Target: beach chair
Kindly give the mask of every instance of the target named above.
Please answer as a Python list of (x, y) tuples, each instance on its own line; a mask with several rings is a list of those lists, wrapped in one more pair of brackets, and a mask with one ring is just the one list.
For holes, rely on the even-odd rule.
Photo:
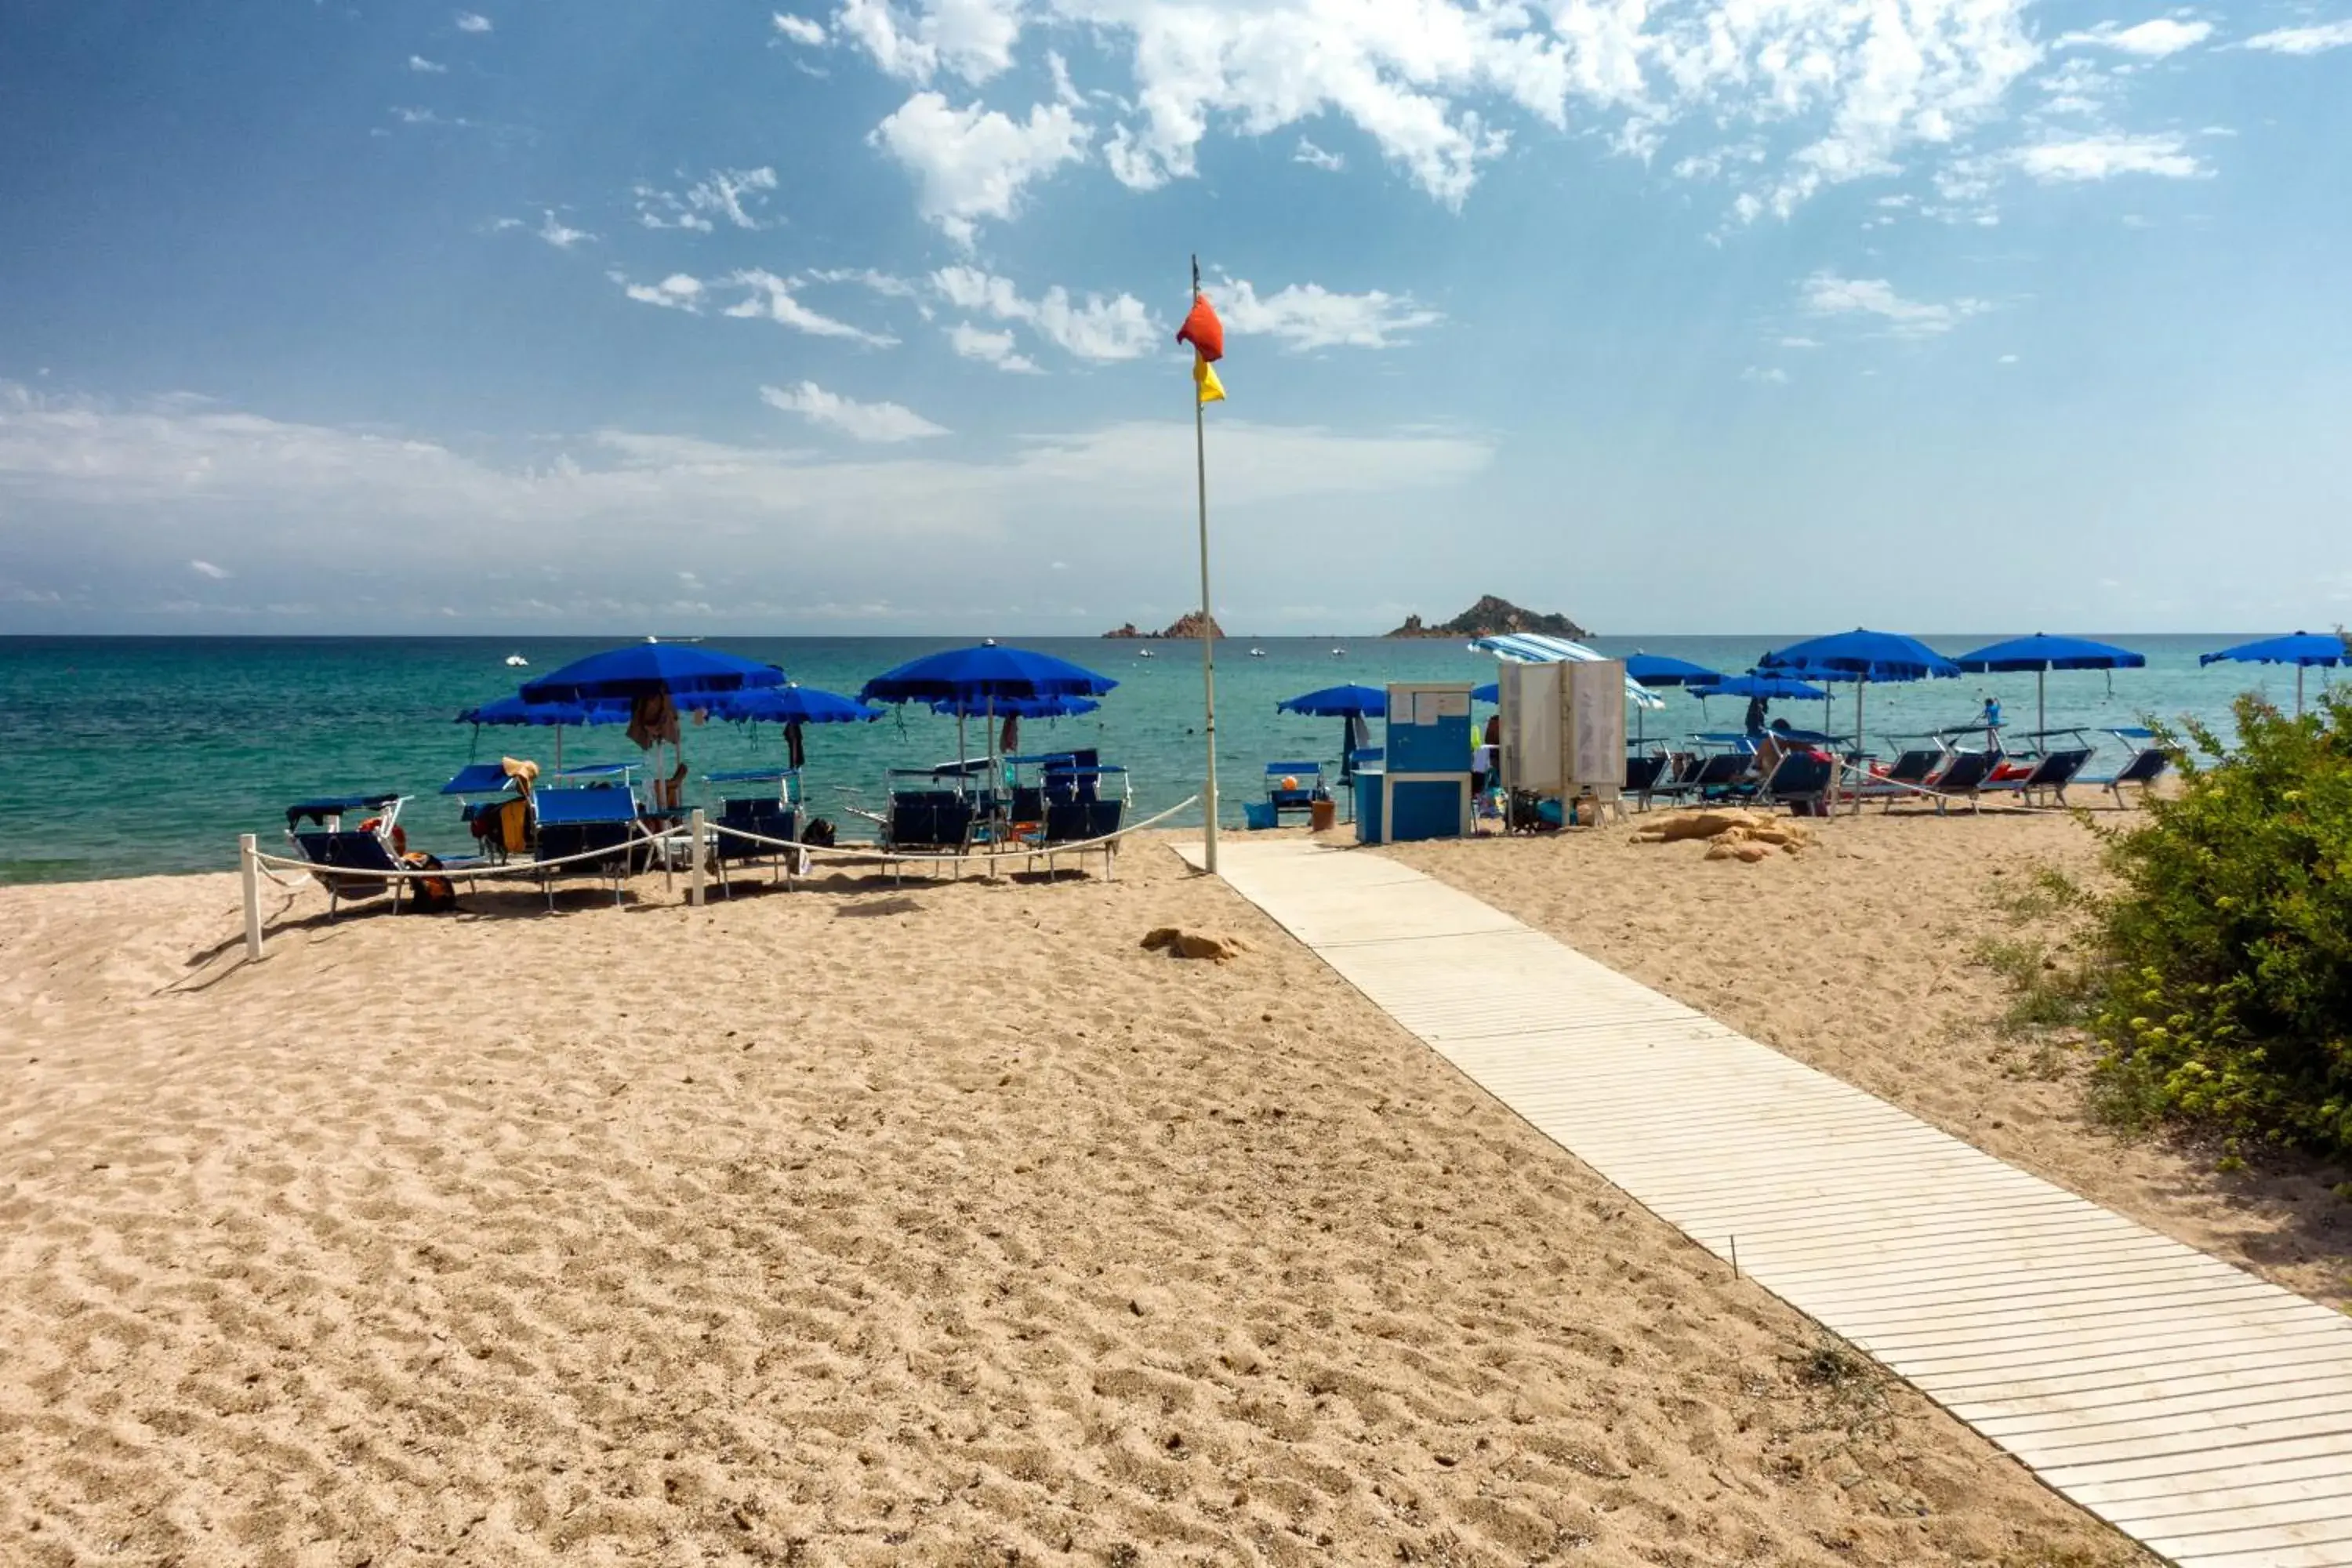
[(973, 798), (958, 790), (899, 791), (892, 795), (881, 836), (885, 849), (961, 852), (966, 847), (978, 814)]
[(638, 824), (638, 807), (632, 790), (605, 786), (571, 789), (541, 789), (532, 793), (535, 857), (541, 862), (564, 861), (574, 856), (593, 857), (569, 864), (542, 868), (540, 878), (551, 911), (553, 879), (576, 872), (602, 876), (611, 880), (616, 906), (621, 902), (623, 885), (635, 868), (635, 845), (644, 837)]
[(460, 817), (488, 860), (498, 863), (530, 847), (530, 808), (517, 781), (499, 762), (470, 763), (441, 787), (440, 795), (460, 797)]
[(2064, 805), (2064, 790), (2087, 763), (2094, 752), (2090, 747), (2079, 747), (2051, 750), (2037, 759), (2026, 774), (2007, 779), (1988, 780), (1979, 787), (1979, 795), (2015, 794), (2026, 805), (2033, 805), (2036, 794), (2048, 794), (2061, 805)]
[(1755, 799), (1768, 808), (1783, 805), (1803, 809), (1801, 815), (1826, 816), (1829, 796), (1837, 773), (1837, 762), (1823, 753), (1809, 751), (1790, 751), (1779, 757), (1769, 775), (1757, 785)]
[(2128, 784), (2141, 786), (2144, 799), (2150, 787), (2170, 766), (2170, 759), (2163, 750), (2152, 744), (2153, 731), (2140, 727), (2118, 727), (2106, 731), (2133, 751), (2131, 757), (2112, 774), (2102, 777), (2086, 775), (2076, 782), (2098, 784), (2115, 796), (2118, 808), (2125, 805), (2121, 788)]
[[(1978, 809), (1977, 796), (1995, 765), (2002, 759), (1998, 753), (1973, 752), (1956, 752), (1943, 769), (1922, 783), (1919, 793), (1920, 798), (1932, 801), (1938, 815), (1944, 815), (1950, 801), (1967, 799), (1973, 811)], [(1891, 813), (1893, 801), (1890, 797), (1886, 810)]]
[[(1275, 810), (1277, 822), (1284, 812), (1308, 813), (1317, 800), (1328, 797), (1323, 786), (1321, 763), (1308, 761), (1282, 761), (1265, 764), (1265, 786), (1267, 802)], [(1286, 779), (1294, 781), (1288, 787), (1283, 784)]]
[[(717, 827), (731, 830), (711, 834), (710, 856), (723, 891), (731, 899), (730, 865), (767, 861), (788, 880), (791, 851), (760, 839), (795, 843), (799, 835), (798, 773), (790, 768), (759, 768), (724, 771), (703, 775), (702, 784), (723, 790), (714, 820)], [(773, 790), (751, 794), (746, 785), (769, 784)]]
[[(345, 877), (334, 875), (337, 870), (378, 872), (402, 869), (392, 847), (391, 835), (406, 798), (394, 792), (305, 800), (287, 807), (287, 838), (309, 864), (312, 877), (329, 892), (331, 922), (344, 898), (357, 902), (390, 892), (395, 912), (401, 902), (401, 879), (369, 876)], [(344, 829), (343, 818), (371, 813), (367, 826)]]
[(1642, 810), (1649, 810), (1654, 794), (1659, 790), (1672, 758), (1664, 752), (1627, 757), (1622, 789), (1623, 795), (1634, 798)]

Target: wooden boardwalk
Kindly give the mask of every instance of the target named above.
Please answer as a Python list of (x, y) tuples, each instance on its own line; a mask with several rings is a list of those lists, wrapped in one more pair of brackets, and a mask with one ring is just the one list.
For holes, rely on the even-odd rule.
[(1375, 854), (1286, 840), (1220, 845), (1223, 878), (1384, 1010), (1534, 1126), (1702, 1246), (1728, 1259), (1775, 1294), (1878, 1360), (2027, 1465), (2050, 1486), (2167, 1558), (2194, 1568), (2352, 1566), (2352, 1320), (2137, 1225), (1999, 1161), (1885, 1103), (1758, 1044), (1431, 878)]

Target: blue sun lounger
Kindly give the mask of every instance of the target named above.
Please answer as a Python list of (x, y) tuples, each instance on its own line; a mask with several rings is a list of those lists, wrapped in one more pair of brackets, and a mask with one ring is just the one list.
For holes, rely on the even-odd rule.
[[(800, 773), (791, 768), (756, 768), (715, 772), (703, 775), (702, 784), (721, 788), (720, 808), (715, 819), (716, 826), (772, 840), (798, 842)], [(768, 843), (720, 832), (712, 836), (712, 855), (723, 891), (732, 898), (727, 872), (730, 863), (766, 860), (789, 878), (788, 851)], [(754, 793), (747, 786), (765, 784), (772, 787)]]
[[(2002, 759), (1996, 752), (1956, 752), (1942, 769), (1921, 783), (1918, 792), (1902, 792), (1932, 801), (1937, 815), (1944, 815), (1949, 802), (1967, 799), (1973, 811), (1978, 809), (1978, 796), (1995, 765)], [(1894, 798), (1890, 796), (1886, 809), (1891, 813)]]
[[(336, 917), (342, 898), (359, 901), (391, 892), (395, 911), (401, 900), (401, 879), (369, 876), (338, 877), (336, 871), (380, 872), (403, 869), (390, 849), (389, 837), (405, 798), (394, 791), (314, 798), (292, 804), (286, 810), (288, 839), (310, 864), (312, 877), (330, 893), (330, 921)], [(373, 826), (345, 829), (343, 818), (373, 814)]]
[(618, 786), (537, 790), (530, 796), (534, 815), (536, 856), (541, 862), (566, 860), (569, 857), (587, 855), (593, 858), (542, 869), (541, 879), (551, 910), (553, 878), (582, 871), (607, 878), (612, 882), (616, 906), (621, 900), (623, 884), (634, 868), (635, 845), (642, 837), (634, 792)]
[(2141, 786), (2144, 797), (2156, 781), (2170, 767), (2170, 757), (2160, 748), (2153, 744), (2153, 731), (2144, 727), (2124, 726), (2105, 731), (2133, 751), (2131, 757), (2110, 776), (2084, 776), (2077, 782), (2098, 784), (2115, 796), (2119, 808), (2125, 804), (2121, 788), (2128, 784)]
[[(1267, 763), (1265, 770), (1266, 799), (1278, 822), (1282, 813), (1308, 813), (1317, 800), (1328, 797), (1324, 787), (1321, 763), (1311, 761), (1279, 761)], [(1286, 778), (1297, 781), (1286, 788), (1283, 782)]]
[(2015, 795), (2025, 805), (2033, 805), (2036, 794), (2049, 794), (2060, 805), (2065, 805), (2064, 791), (2089, 761), (2094, 750), (2086, 746), (2050, 750), (2040, 755), (2027, 774), (2002, 780), (1990, 780), (1979, 786), (1979, 795)]

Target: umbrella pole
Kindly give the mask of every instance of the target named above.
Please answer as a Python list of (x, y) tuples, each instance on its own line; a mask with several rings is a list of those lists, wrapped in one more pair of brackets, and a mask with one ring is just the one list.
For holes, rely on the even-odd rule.
[(2304, 710), (2305, 667), (2298, 662), (2296, 668), (2296, 702), (2295, 712), (2298, 719), (2302, 716)]
[(555, 726), (555, 774), (560, 777), (562, 772), (562, 739), (563, 726), (560, 724)]
[(2037, 671), (2037, 721), (2039, 729), (2043, 732), (2041, 737), (2046, 748), (2046, 736), (2048, 729), (2046, 718), (2046, 682), (2047, 669), (2046, 666)]

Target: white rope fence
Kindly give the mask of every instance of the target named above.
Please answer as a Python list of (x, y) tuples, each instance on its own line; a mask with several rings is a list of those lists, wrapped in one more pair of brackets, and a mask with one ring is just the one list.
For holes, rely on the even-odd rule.
[(812, 846), (709, 821), (703, 809), (694, 809), (685, 824), (656, 832), (638, 825), (636, 834), (624, 843), (546, 859), (393, 868), (343, 868), (260, 850), (256, 834), (240, 835), (239, 854), (247, 957), (257, 962), (264, 954), (259, 881), (276, 867), (315, 877), (399, 883), (433, 879), (469, 882), (509, 877), (543, 878), (549, 871), (577, 864), (611, 861), (644, 847), (684, 842), (688, 847), (688, 905), (696, 908), (705, 904), (707, 856), (701, 850), (722, 835), (799, 856), (804, 868), (810, 859), (827, 858), (847, 863), (960, 867), (1114, 849), (1127, 837), (1150, 829), (1198, 804), (1195, 795), (1149, 818), (1092, 839), (1050, 844), (1028, 844), (991, 850), (919, 852), (892, 850), (879, 844)]

